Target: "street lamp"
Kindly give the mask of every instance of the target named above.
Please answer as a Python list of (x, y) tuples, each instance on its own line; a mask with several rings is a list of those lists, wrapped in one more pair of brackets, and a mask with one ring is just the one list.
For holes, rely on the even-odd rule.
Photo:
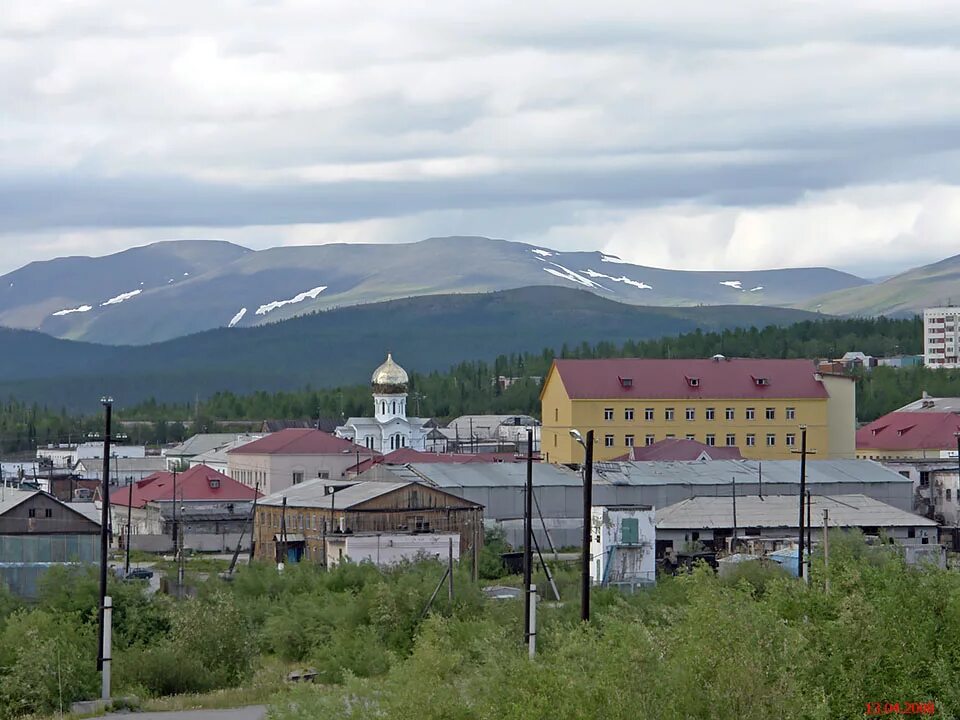
[(594, 431), (588, 429), (585, 440), (579, 431), (575, 429), (570, 429), (570, 436), (585, 449), (583, 500), (582, 564), (581, 571), (581, 621), (588, 622), (590, 618), (590, 550), (592, 530), (592, 482)]

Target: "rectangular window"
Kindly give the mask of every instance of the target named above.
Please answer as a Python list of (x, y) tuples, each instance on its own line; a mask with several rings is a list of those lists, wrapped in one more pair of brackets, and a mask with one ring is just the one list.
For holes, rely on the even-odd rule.
[(769, 447), (773, 447), (776, 443), (775, 438), (776, 438), (775, 434), (769, 433), (766, 436), (766, 445)]
[(604, 440), (605, 447), (614, 447), (614, 436), (611, 434), (606, 434)]
[(726, 434), (726, 446), (731, 447), (736, 446), (736, 438), (735, 434)]
[(36, 516), (36, 509), (34, 508), (29, 508), (28, 511), (28, 517), (31, 518), (35, 518)]
[(695, 435), (691, 433), (687, 433), (685, 437), (686, 440), (691, 440), (691, 441), (695, 440)]
[(555, 408), (555, 422), (558, 422), (559, 420), (559, 409), (557, 408)]
[(725, 413), (726, 420), (734, 420), (735, 418), (735, 409), (733, 408), (726, 408)]
[(654, 409), (652, 408), (646, 408), (644, 412), (645, 414), (645, 420), (650, 421), (654, 420)]
[(674, 420), (674, 408), (666, 408), (664, 414), (665, 420), (670, 421)]
[(695, 420), (695, 408), (686, 408), (685, 413), (685, 417), (687, 421), (691, 421)]
[(304, 472), (292, 472), (292, 482), (294, 485), (301, 484), (304, 479)]
[[(946, 494), (946, 500), (949, 501), (951, 500), (951, 496), (952, 490), (948, 487), (945, 492)], [(49, 509), (48, 512), (50, 512)]]
[(789, 407), (786, 410), (786, 419), (790, 420), (794, 420), (796, 417), (796, 412), (795, 408)]
[(634, 447), (635, 443), (635, 439), (634, 435), (626, 435), (625, 438), (625, 446), (628, 447)]
[(676, 437), (675, 434), (671, 433), (669, 433), (665, 435), (665, 439), (673, 439)]
[[(48, 518), (52, 518), (53, 514), (53, 512), (51, 508), (46, 508), (45, 511), (45, 517)], [(948, 497), (949, 500), (949, 495)], [(948, 493), (949, 494), (949, 490)]]
[(755, 418), (755, 409), (753, 408), (747, 408), (745, 414), (746, 420), (754, 420)]
[(746, 434), (746, 446), (751, 447), (755, 446), (756, 442), (756, 438), (754, 434)]
[(626, 408), (624, 412), (624, 419), (631, 422), (634, 418), (634, 408)]
[(715, 419), (715, 408), (707, 408), (705, 411), (705, 419), (711, 421)]
[(655, 436), (651, 434), (649, 434), (645, 436), (645, 445), (648, 446), (653, 445), (655, 441)]
[(775, 418), (775, 408), (766, 408), (765, 413), (766, 420), (774, 420)]
[(922, 487), (929, 487), (930, 483), (930, 471), (920, 471), (919, 486)]
[(794, 447), (796, 444), (796, 435), (792, 433), (788, 433), (785, 438), (785, 442), (786, 446), (790, 447)]
[(716, 436), (713, 434), (707, 434), (706, 437), (706, 445), (711, 446), (715, 446), (716, 444)]
[(610, 421), (614, 419), (614, 412), (613, 408), (604, 408), (604, 421)]

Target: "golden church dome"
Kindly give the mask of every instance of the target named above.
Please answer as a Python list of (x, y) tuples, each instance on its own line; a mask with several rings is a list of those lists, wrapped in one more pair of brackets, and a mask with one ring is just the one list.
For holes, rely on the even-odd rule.
[(393, 360), (392, 354), (388, 353), (386, 361), (375, 370), (371, 378), (372, 385), (376, 387), (393, 388), (401, 387), (405, 388), (409, 380), (407, 372)]

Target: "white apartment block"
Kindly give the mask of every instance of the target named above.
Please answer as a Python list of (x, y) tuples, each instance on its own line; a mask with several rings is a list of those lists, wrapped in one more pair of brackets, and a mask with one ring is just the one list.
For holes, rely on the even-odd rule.
[(929, 367), (949, 369), (954, 369), (960, 367), (960, 307), (940, 307), (924, 309), (924, 363)]

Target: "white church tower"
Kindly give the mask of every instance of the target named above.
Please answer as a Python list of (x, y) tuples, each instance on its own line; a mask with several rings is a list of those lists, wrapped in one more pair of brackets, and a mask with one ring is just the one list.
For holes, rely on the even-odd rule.
[(392, 355), (388, 353), (386, 360), (376, 369), (371, 377), (371, 385), (374, 404), (374, 418), (351, 417), (334, 432), (339, 437), (348, 439), (368, 449), (383, 453), (406, 448), (424, 451), (426, 434), (430, 431), (426, 426), (428, 421), (421, 418), (408, 418), (407, 405), (409, 378), (405, 370), (393, 360)]
[(371, 378), (374, 404), (374, 416), (377, 422), (385, 424), (395, 419), (406, 420), (407, 387), (409, 380), (407, 372), (393, 360), (392, 354), (388, 353), (386, 361), (375, 370)]

